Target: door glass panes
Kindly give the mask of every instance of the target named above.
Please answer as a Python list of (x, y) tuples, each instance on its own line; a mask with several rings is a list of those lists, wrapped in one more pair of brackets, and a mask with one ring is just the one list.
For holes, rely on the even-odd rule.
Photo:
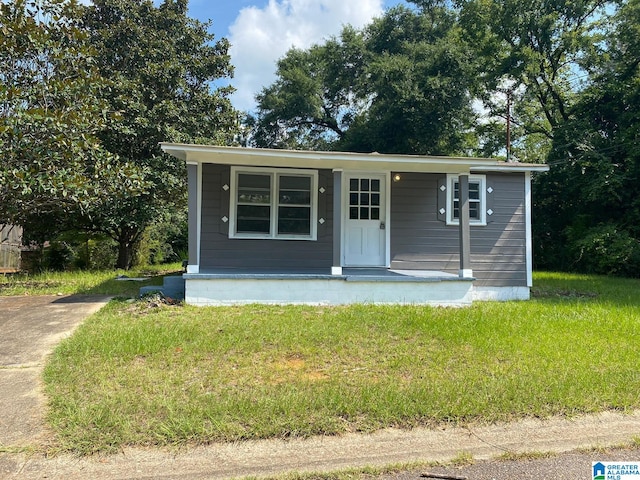
[(246, 233), (250, 233), (269, 234), (270, 230), (271, 203), (270, 186), (271, 179), (269, 175), (249, 174), (239, 174), (238, 179), (237, 202), (237, 217), (236, 226), (237, 232)]
[(380, 220), (380, 192), (381, 184), (379, 179), (359, 178), (351, 178), (349, 182), (350, 191), (349, 192), (349, 219), (354, 220)]
[(311, 178), (308, 176), (291, 176), (279, 175), (278, 180), (278, 234), (283, 235), (310, 235), (311, 227)]

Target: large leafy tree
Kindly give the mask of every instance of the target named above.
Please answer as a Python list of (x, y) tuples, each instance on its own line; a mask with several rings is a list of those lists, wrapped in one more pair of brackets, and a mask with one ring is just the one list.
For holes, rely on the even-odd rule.
[[(588, 75), (590, 60), (603, 38), (610, 15), (618, 2), (603, 0), (550, 1), (544, 0), (457, 0), (453, 2), (459, 13), (459, 20), (466, 39), (473, 47), (481, 67), (477, 72), (480, 88), (476, 93), (483, 101), (489, 117), (505, 117), (505, 96), (510, 95), (512, 102), (511, 118), (515, 143), (522, 139), (521, 147), (525, 147), (528, 140), (530, 148), (520, 148), (527, 161), (543, 161), (557, 128), (568, 120), (575, 95)], [(427, 4), (434, 0), (411, 0), (417, 4)]]
[(304, 51), (292, 50), (278, 63), (277, 80), (258, 95), (258, 111), (254, 141), (261, 146), (319, 148), (369, 152), (449, 154), (467, 150), (474, 117), (471, 107), (470, 85), (474, 80), (470, 51), (461, 39), (454, 15), (445, 7), (434, 5), (420, 13), (402, 6), (394, 8), (361, 31), (346, 27), (340, 37)]
[(640, 268), (640, 10), (640, 0), (631, 0), (623, 6), (611, 23), (611, 30), (602, 52), (591, 57), (592, 82), (579, 96), (578, 100), (568, 113), (568, 119), (557, 129), (550, 158), (553, 170), (538, 181), (536, 196), (541, 214), (535, 230), (540, 264), (550, 267), (637, 276)]
[(0, 159), (0, 223), (13, 223), (28, 227), (45, 222), (51, 227), (60, 226), (67, 217), (88, 212), (95, 198), (119, 197), (123, 188), (135, 192), (144, 191), (144, 182), (138, 168), (125, 162), (117, 168), (110, 168), (117, 159), (101, 147), (96, 135), (107, 120), (109, 112), (100, 98), (107, 83), (98, 72), (84, 34), (78, 22), (78, 6), (74, 1), (56, 0), (24, 1), (0, 2)]
[(108, 104), (111, 117), (98, 135), (106, 150), (142, 168), (148, 188), (144, 193), (134, 192), (119, 198), (98, 201), (88, 216), (88, 228), (107, 234), (117, 241), (119, 246), (117, 267), (128, 268), (133, 262), (135, 249), (146, 227), (165, 209), (183, 208), (185, 204), (185, 171), (183, 163), (161, 153), (159, 141), (226, 144), (232, 141), (238, 127), (238, 116), (228, 97), (232, 91), (229, 87), (215, 88), (212, 83), (233, 73), (228, 54), (228, 42), (224, 39), (215, 41), (206, 24), (187, 17), (187, 0), (164, 0), (157, 8), (151, 0), (94, 0), (94, 4), (85, 9), (82, 26), (88, 32), (99, 72), (111, 80), (111, 87), (100, 96)]
[(346, 27), (339, 38), (334, 38), (321, 45), (314, 45), (307, 50), (291, 49), (277, 64), (277, 79), (273, 84), (263, 89), (258, 96), (258, 115), (254, 118), (253, 141), (257, 146), (280, 148), (304, 148), (318, 150), (331, 149), (336, 142), (344, 137), (353, 120), (364, 111), (368, 103), (355, 93), (363, 73), (365, 52), (362, 34), (350, 27)]
[(362, 98), (369, 100), (371, 106), (358, 117), (341, 147), (352, 150), (388, 153), (457, 154), (465, 152), (476, 143), (471, 128), (474, 124), (475, 116), (471, 108), (471, 90), (475, 81), (473, 57), (469, 48), (462, 40), (455, 16), (448, 8), (435, 4), (418, 11), (402, 8), (394, 8), (372, 23), (365, 31), (365, 43), (368, 54), (365, 72), (358, 92)]

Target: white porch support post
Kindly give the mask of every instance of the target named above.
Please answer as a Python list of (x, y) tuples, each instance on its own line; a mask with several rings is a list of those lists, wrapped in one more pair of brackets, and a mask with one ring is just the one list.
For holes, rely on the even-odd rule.
[(526, 260), (527, 282), (528, 287), (533, 287), (533, 251), (532, 228), (532, 206), (531, 183), (531, 172), (525, 172), (525, 217), (526, 239)]
[(202, 176), (202, 164), (187, 163), (188, 195), (188, 256), (187, 273), (199, 273), (201, 235), (201, 198), (202, 192), (201, 188)]
[(459, 236), (460, 258), (460, 263), (459, 278), (472, 278), (473, 276), (470, 259), (470, 226), (469, 203), (469, 175), (459, 175)]
[(342, 229), (342, 197), (343, 171), (337, 169), (333, 171), (333, 255), (331, 271), (331, 275), (342, 275), (341, 255)]

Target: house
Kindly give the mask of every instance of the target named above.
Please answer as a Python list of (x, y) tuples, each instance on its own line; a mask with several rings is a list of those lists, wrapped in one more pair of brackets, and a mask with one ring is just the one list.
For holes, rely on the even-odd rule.
[(461, 305), (484, 299), (528, 299), (532, 282), (531, 173), (549, 170), (546, 165), (501, 162), (494, 159), (277, 150), (162, 143), (161, 149), (187, 163), (189, 203), (189, 259), (185, 275), (186, 303), (205, 305), (245, 303), (291, 303), (336, 304), (362, 302)]

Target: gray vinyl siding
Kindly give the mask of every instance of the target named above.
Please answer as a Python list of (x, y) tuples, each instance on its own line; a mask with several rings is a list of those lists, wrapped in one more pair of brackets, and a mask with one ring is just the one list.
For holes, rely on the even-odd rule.
[[(395, 269), (413, 269), (438, 270), (457, 274), (459, 269), (458, 226), (447, 226), (437, 211), (442, 207), (442, 195), (438, 198), (439, 186), (446, 175), (411, 173), (402, 173), (400, 182), (392, 182), (391, 201), (391, 267)], [(493, 211), (493, 215), (487, 217), (487, 226), (471, 226), (471, 265), (477, 286), (526, 286), (526, 243), (524, 181), (524, 174), (486, 174), (486, 186), (492, 188), (493, 192), (487, 195), (487, 203)]]
[(318, 188), (324, 187), (324, 193), (318, 193), (318, 219), (324, 219), (324, 223), (318, 223), (317, 240), (229, 239), (228, 224), (221, 219), (230, 215), (230, 191), (223, 188), (225, 184), (230, 185), (230, 166), (204, 163), (202, 174), (202, 204), (200, 269), (205, 272), (207, 268), (244, 268), (267, 269), (331, 268), (332, 263), (333, 225), (333, 179), (332, 172), (327, 170), (319, 170)]
[(198, 169), (197, 165), (189, 164), (187, 166), (188, 190), (188, 246), (189, 256), (188, 261), (189, 265), (198, 265), (197, 246), (197, 238), (198, 232), (197, 228), (198, 224), (197, 220), (198, 210), (198, 203), (197, 199), (198, 191)]

